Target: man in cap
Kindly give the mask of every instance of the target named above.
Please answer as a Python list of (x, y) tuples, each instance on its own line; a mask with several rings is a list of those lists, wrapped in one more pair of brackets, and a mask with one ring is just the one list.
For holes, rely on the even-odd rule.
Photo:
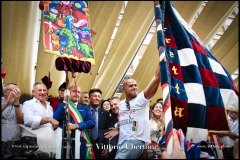
[(62, 103), (64, 98), (64, 94), (66, 90), (66, 83), (65, 81), (62, 85), (61, 83), (61, 87), (60, 85), (58, 91), (58, 96), (56, 97), (52, 97), (50, 100), (50, 105), (52, 106), (53, 110), (54, 113), (56, 111), (56, 107), (57, 105)]

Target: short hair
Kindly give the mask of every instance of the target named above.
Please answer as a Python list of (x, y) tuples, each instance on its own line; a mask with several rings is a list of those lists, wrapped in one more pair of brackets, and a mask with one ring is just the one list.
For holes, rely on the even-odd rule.
[(97, 92), (101, 94), (102, 94), (102, 93), (101, 89), (97, 88), (94, 88), (90, 90), (89, 93), (89, 97), (92, 93)]
[(86, 91), (82, 92), (80, 93), (82, 94), (90, 94)]
[(33, 91), (34, 91), (36, 86), (39, 85), (44, 85), (46, 88), (47, 89), (46, 85), (42, 82), (36, 82), (33, 86)]
[(116, 99), (120, 102), (121, 101), (119, 97), (113, 96), (115, 97), (112, 97), (108, 100), (110, 101)]
[(4, 83), (3, 90), (4, 91), (8, 90), (10, 85), (14, 85), (17, 86), (17, 84), (13, 83), (6, 83), (5, 85)]

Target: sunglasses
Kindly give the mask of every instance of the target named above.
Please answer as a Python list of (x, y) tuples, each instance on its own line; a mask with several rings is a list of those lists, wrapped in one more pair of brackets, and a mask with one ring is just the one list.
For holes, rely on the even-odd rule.
[(128, 101), (127, 100), (125, 101), (127, 109), (130, 110), (130, 105)]

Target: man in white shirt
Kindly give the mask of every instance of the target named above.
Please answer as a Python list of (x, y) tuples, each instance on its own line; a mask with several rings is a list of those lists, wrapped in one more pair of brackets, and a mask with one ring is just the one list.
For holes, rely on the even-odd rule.
[(149, 144), (151, 142), (150, 138), (149, 117), (149, 112), (148, 107), (151, 99), (154, 95), (159, 87), (160, 81), (160, 67), (158, 67), (153, 80), (150, 83), (146, 89), (138, 94), (137, 82), (133, 79), (129, 79), (124, 82), (123, 87), (126, 97), (126, 99), (122, 100), (119, 105), (120, 106), (119, 111), (119, 138), (118, 142), (119, 146), (115, 159), (135, 159), (139, 157), (143, 152), (144, 146)]
[(46, 102), (47, 96), (47, 89), (45, 85), (43, 83), (39, 82), (34, 84), (32, 93), (33, 95), (33, 99), (26, 101), (23, 103), (24, 123), (27, 126), (32, 128), (33, 129), (37, 129), (41, 127), (51, 127), (54, 129), (56, 129), (57, 128), (59, 124), (57, 120), (53, 119), (53, 112), (52, 107), (51, 107), (49, 102), (47, 100)]
[[(25, 126), (29, 127), (33, 130), (44, 127), (47, 127), (52, 130), (56, 129), (59, 125), (59, 123), (57, 120), (53, 119), (53, 110), (48, 101), (46, 101), (47, 97), (47, 88), (42, 82), (38, 82), (33, 85), (32, 95), (33, 93), (33, 99), (24, 102), (23, 105), (24, 122)], [(24, 145), (31, 145), (34, 151), (34, 148), (39, 148), (36, 146), (34, 146), (38, 144), (37, 143), (36, 135), (24, 129), (22, 132), (22, 137), (21, 142), (22, 140), (22, 145), (24, 148)]]

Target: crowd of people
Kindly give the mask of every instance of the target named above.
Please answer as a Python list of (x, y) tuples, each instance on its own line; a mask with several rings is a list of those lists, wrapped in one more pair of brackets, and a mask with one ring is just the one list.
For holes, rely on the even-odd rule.
[[(185, 159), (186, 155), (179, 143), (176, 132), (173, 132), (173, 151), (170, 155), (165, 151), (161, 151), (161, 147), (158, 144), (162, 137), (164, 132), (164, 120), (163, 103), (161, 98), (150, 106), (150, 101), (158, 89), (160, 82), (160, 72), (158, 67), (153, 80), (150, 83), (147, 88), (139, 93), (137, 83), (134, 79), (128, 79), (123, 82), (123, 89), (126, 97), (123, 101), (118, 97), (112, 97), (106, 100), (102, 99), (102, 92), (100, 88), (93, 88), (86, 92), (82, 92), (79, 86), (75, 84), (68, 87), (64, 82), (59, 88), (57, 97), (48, 98), (48, 91), (46, 86), (41, 81), (34, 84), (32, 91), (33, 98), (21, 104), (19, 100), (21, 95), (21, 91), (17, 84), (11, 83), (5, 84), (3, 89), (1, 113), (2, 111), (2, 126), (1, 143), (19, 144), (23, 149), (19, 150), (18, 154), (25, 153), (24, 145), (32, 146), (31, 151), (38, 151), (37, 135), (21, 128), (18, 124), (22, 124), (34, 130), (45, 127), (55, 130), (59, 127), (72, 132), (70, 137), (74, 139), (76, 130), (80, 130), (89, 136), (95, 156), (95, 158), (112, 159), (135, 159), (140, 158), (150, 150), (152, 145), (155, 150), (155, 158), (169, 159), (170, 158)], [(231, 142), (231, 146), (230, 150), (224, 150), (224, 156), (232, 158), (236, 158), (235, 153), (234, 143), (238, 141), (238, 111), (235, 112), (229, 111), (228, 116), (235, 136), (230, 137), (226, 135), (219, 135), (223, 143)], [(76, 112), (80, 117), (81, 121), (76, 122), (75, 118), (71, 114), (69, 121), (66, 121), (66, 104), (69, 101), (75, 108)], [(86, 159), (88, 144), (82, 135), (80, 139), (81, 144), (80, 149), (80, 158)], [(71, 145), (71, 158), (74, 158), (74, 145)], [(1, 148), (3, 158), (9, 158), (3, 153), (3, 149)], [(14, 147), (11, 151), (15, 152)], [(148, 158), (154, 158), (149, 156)]]

